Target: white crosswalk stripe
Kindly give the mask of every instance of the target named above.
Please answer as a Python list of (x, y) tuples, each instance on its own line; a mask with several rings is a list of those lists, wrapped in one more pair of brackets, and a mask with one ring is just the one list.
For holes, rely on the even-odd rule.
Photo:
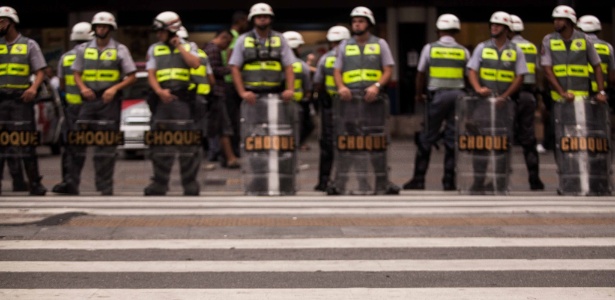
[[(551, 299), (615, 299), (615, 200), (602, 198), (514, 197), (509, 198), (452, 196), (444, 195), (407, 195), (399, 197), (339, 197), (301, 196), (297, 198), (221, 197), (192, 198), (174, 197), (145, 198), (141, 197), (93, 198), (52, 197), (48, 198), (9, 197), (0, 200), (0, 253), (0, 299), (246, 299)], [(61, 222), (54, 225), (34, 224), (18, 225), (19, 219), (41, 220), (55, 213), (86, 213), (82, 222)], [(265, 220), (276, 219), (293, 220), (309, 218), (313, 224), (299, 226), (262, 224), (247, 226), (233, 221), (247, 220), (256, 216), (266, 216)], [(177, 224), (167, 227), (130, 223), (134, 218), (163, 219), (172, 217)], [(550, 222), (532, 229), (532, 222), (522, 223), (506, 222), (507, 218), (536, 218), (537, 213)], [(191, 220), (234, 218), (230, 225), (218, 226), (197, 225)], [(356, 221), (348, 225), (318, 224), (319, 217), (329, 220), (348, 218)], [(421, 218), (421, 225), (387, 222), (390, 218)], [(102, 225), (88, 221), (107, 220), (124, 220), (124, 225)], [(443, 222), (450, 219), (464, 219), (468, 225)], [(485, 225), (470, 218), (492, 218)], [(375, 219), (382, 223), (366, 223), (366, 218)]]

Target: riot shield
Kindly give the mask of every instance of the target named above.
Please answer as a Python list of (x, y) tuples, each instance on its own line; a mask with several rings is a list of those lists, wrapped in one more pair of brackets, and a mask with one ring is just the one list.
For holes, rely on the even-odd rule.
[[(6, 188), (0, 193), (4, 194), (12, 190), (8, 187), (13, 186), (12, 192), (28, 192), (28, 187), (26, 181), (27, 169), (23, 168), (28, 166), (24, 164), (27, 159), (34, 156), (36, 147), (41, 145), (42, 141), (40, 132), (35, 129), (35, 125), (31, 122), (27, 121), (0, 121), (0, 179), (2, 182), (1, 186)], [(4, 170), (7, 165), (10, 176), (3, 177)]]
[(492, 97), (487, 98), (474, 96), (462, 97), (456, 107), (457, 130), (456, 139), (456, 152), (458, 188), (461, 194), (508, 194), (509, 173), (511, 156), (511, 143), (513, 120), (513, 104), (508, 100), (498, 100)]
[(335, 194), (352, 194), (356, 195), (379, 194), (386, 194), (388, 176), (387, 152), (389, 141), (387, 130), (387, 125), (389, 106), (388, 96), (381, 93), (375, 102), (365, 102), (365, 93), (361, 91), (353, 91), (351, 101), (342, 101), (337, 95), (333, 102), (334, 134), (334, 179), (331, 187), (335, 189)]
[(611, 150), (609, 113), (607, 104), (586, 99), (579, 99), (572, 102), (555, 102), (553, 108), (556, 144), (555, 153), (559, 179), (558, 193), (564, 195), (610, 195), (612, 190)]
[[(200, 181), (198, 178), (201, 160), (202, 131), (192, 119), (176, 119), (156, 120), (151, 121), (151, 130), (144, 132), (144, 142), (149, 148), (149, 153), (148, 157), (151, 161), (153, 170), (153, 174), (148, 174), (152, 178), (152, 182), (146, 189), (146, 195), (164, 195), (170, 190), (179, 186), (183, 191), (184, 195), (194, 196), (200, 194)], [(174, 164), (177, 158), (178, 164)]]
[(250, 104), (245, 101), (241, 103), (240, 111), (241, 115), (241, 153), (246, 163), (242, 163), (242, 170), (244, 190), (247, 195), (294, 195), (298, 189), (296, 185), (297, 159), (297, 148), (299, 137), (298, 125), (299, 119), (298, 104), (293, 101), (287, 103), (281, 99), (279, 94), (260, 94), (255, 104)]
[(76, 120), (73, 128), (67, 133), (66, 144), (67, 150), (72, 152), (72, 164), (67, 170), (72, 184), (77, 188), (77, 193), (86, 193), (99, 192), (105, 195), (113, 195), (114, 174), (117, 156), (116, 151), (117, 146), (123, 144), (123, 134), (118, 130), (119, 126), (116, 121), (110, 120)]

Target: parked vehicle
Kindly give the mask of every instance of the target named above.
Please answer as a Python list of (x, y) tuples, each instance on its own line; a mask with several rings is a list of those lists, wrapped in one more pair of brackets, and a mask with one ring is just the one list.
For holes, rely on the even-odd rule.
[(146, 99), (151, 89), (147, 80), (147, 72), (139, 70), (136, 74), (137, 79), (136, 83), (128, 87), (124, 91), (124, 98), (122, 106), (120, 130), (124, 132), (124, 145), (118, 147), (119, 150), (124, 152), (126, 157), (134, 157), (142, 154), (148, 147), (144, 142), (144, 132), (150, 130), (150, 125), (151, 113), (148, 105)]
[(52, 154), (57, 155), (61, 153), (60, 141), (62, 124), (64, 120), (64, 115), (60, 96), (57, 90), (53, 88), (46, 78), (41, 85), (34, 106), (36, 127), (39, 132), (40, 130), (41, 144), (44, 145), (49, 146)]

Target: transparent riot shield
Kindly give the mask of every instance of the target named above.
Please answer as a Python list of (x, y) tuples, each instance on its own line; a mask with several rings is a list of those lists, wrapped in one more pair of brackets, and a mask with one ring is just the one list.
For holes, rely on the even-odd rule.
[(142, 189), (147, 185), (146, 195), (164, 195), (169, 191), (183, 191), (183, 195), (195, 196), (200, 194), (201, 189), (199, 175), (202, 152), (202, 131), (192, 119), (175, 119), (171, 120), (152, 120), (151, 130), (145, 132), (144, 137), (144, 143), (149, 146), (149, 157), (153, 171), (148, 174), (148, 179), (151, 178), (151, 184), (149, 182), (139, 187)]
[(77, 120), (72, 130), (68, 131), (66, 143), (67, 151), (71, 151), (72, 161), (71, 165), (68, 170), (71, 185), (77, 189), (76, 192), (82, 194), (99, 193), (103, 195), (113, 195), (114, 187), (114, 177), (117, 157), (116, 148), (123, 143), (123, 134), (119, 130), (119, 126), (116, 121), (110, 120)]
[(28, 166), (27, 160), (36, 155), (36, 147), (41, 145), (41, 139), (40, 132), (35, 129), (35, 125), (31, 122), (27, 121), (0, 121), (0, 177), (2, 190), (2, 194), (9, 192), (28, 192), (27, 178)]
[(572, 102), (555, 102), (553, 109), (556, 145), (555, 153), (559, 179), (558, 193), (564, 195), (610, 195), (612, 190), (611, 148), (609, 112), (607, 104), (586, 99), (579, 99)]
[(387, 189), (388, 177), (387, 152), (389, 137), (387, 133), (387, 123), (389, 107), (388, 97), (381, 93), (375, 102), (365, 102), (365, 93), (361, 91), (353, 91), (351, 101), (342, 101), (338, 96), (333, 100), (334, 123), (334, 179), (332, 186), (335, 190), (335, 194), (352, 194), (356, 195), (377, 194), (385, 194)]
[(260, 94), (255, 104), (250, 104), (245, 101), (241, 103), (241, 152), (245, 162), (242, 167), (244, 190), (247, 195), (294, 195), (298, 189), (296, 184), (297, 160), (297, 146), (299, 138), (298, 122), (299, 122), (298, 104), (293, 101), (286, 102), (281, 99), (279, 94)]
[(462, 97), (456, 108), (457, 127), (456, 150), (458, 189), (463, 194), (508, 194), (511, 151), (511, 140), (513, 121), (513, 107), (510, 101), (499, 101), (492, 97), (487, 98), (474, 96)]

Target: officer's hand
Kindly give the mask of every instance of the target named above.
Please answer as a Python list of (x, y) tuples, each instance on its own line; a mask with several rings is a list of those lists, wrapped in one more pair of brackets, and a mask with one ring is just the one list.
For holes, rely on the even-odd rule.
[(338, 89), (338, 93), (340, 96), (341, 100), (348, 101), (350, 101), (352, 98), (352, 94), (350, 90), (346, 87), (342, 87)]
[(179, 37), (175, 36), (173, 37), (169, 40), (169, 44), (174, 47), (176, 48), (180, 45), (180, 41)]
[(21, 98), (23, 101), (24, 102), (30, 102), (34, 100), (36, 96), (37, 92), (34, 88), (30, 87), (31, 88), (26, 89), (21, 96)]
[(177, 98), (177, 96), (173, 95), (169, 89), (162, 89), (158, 95), (159, 96), (161, 101), (166, 104), (176, 100)]
[(600, 93), (595, 96), (595, 99), (600, 102), (606, 102), (608, 98), (606, 94), (600, 94)]
[(81, 93), (84, 99), (92, 101), (93, 100), (95, 100), (95, 93), (90, 88), (86, 88), (86, 89), (81, 90)]
[(365, 89), (365, 99), (367, 102), (371, 102), (375, 101), (380, 90), (379, 89), (379, 88), (374, 85), (372, 85)]
[(112, 87), (105, 90), (102, 96), (103, 103), (109, 103), (114, 99), (117, 92), (118, 91), (114, 88)]
[(480, 88), (475, 91), (480, 95), (484, 97), (486, 97), (492, 94), (492, 92), (489, 88), (482, 86)]
[(257, 98), (255, 93), (254, 93), (251, 91), (245, 91), (240, 94), (240, 96), (241, 98), (246, 101), (250, 104), (254, 104), (255, 103)]
[(423, 103), (426, 102), (426, 95), (424, 94), (416, 94), (415, 97), (415, 101), (419, 103)]
[(569, 92), (565, 92), (559, 95), (562, 96), (566, 101), (570, 102), (574, 101), (575, 97), (576, 96), (572, 93)]
[(282, 99), (286, 101), (289, 101), (293, 99), (294, 92), (295, 91), (291, 89), (287, 89), (283, 91), (281, 97), (282, 95)]
[(504, 98), (504, 97), (499, 96), (495, 98), (495, 103), (497, 108), (501, 108), (504, 107), (504, 106), (508, 100), (508, 98)]

